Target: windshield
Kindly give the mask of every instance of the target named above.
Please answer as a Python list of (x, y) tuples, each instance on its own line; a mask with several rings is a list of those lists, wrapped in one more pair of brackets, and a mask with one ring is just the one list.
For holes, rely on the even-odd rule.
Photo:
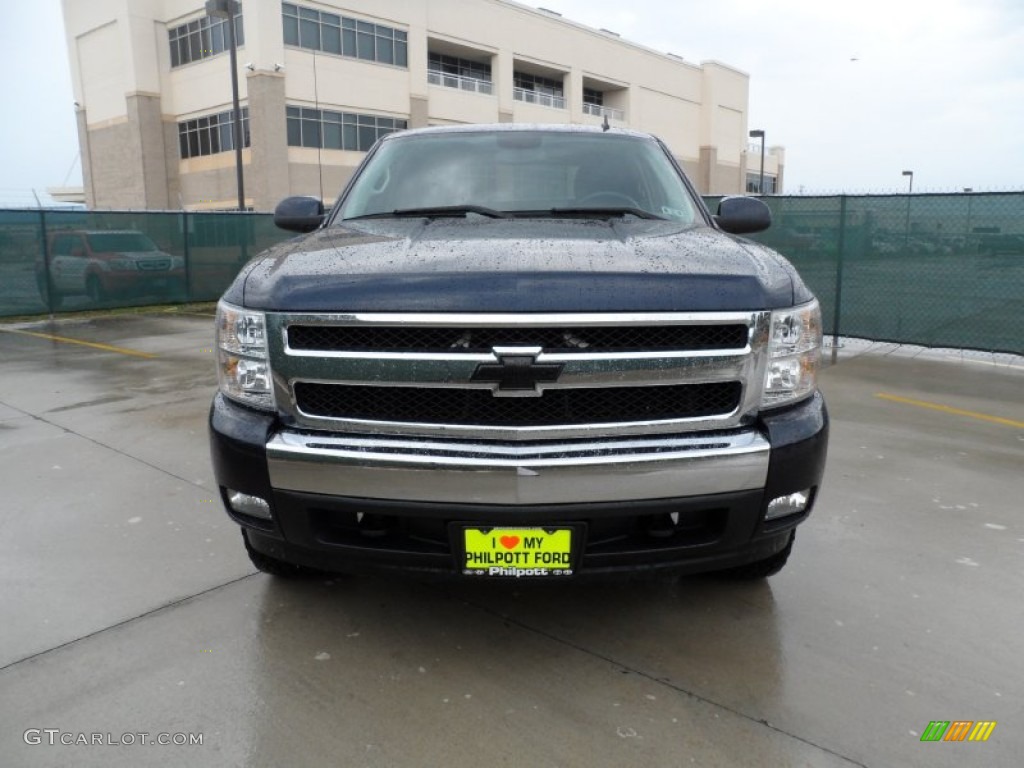
[(692, 224), (697, 217), (696, 208), (684, 183), (657, 141), (634, 136), (577, 132), (497, 131), (417, 135), (385, 141), (364, 168), (343, 202), (340, 219), (347, 219), (406, 211), (468, 207), (518, 215), (544, 215), (627, 212)]
[(89, 245), (92, 251), (96, 253), (117, 252), (124, 253), (156, 251), (157, 247), (146, 235), (136, 232), (125, 232), (123, 233), (111, 233), (91, 234), (87, 235)]

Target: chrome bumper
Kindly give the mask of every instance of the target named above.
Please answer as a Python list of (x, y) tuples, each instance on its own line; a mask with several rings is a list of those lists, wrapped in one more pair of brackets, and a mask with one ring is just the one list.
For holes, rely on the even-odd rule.
[(393, 500), (518, 505), (621, 501), (706, 495), (763, 488), (767, 479), (770, 443), (758, 432), (747, 431), (716, 435), (679, 435), (595, 441), (518, 444), (341, 435), (318, 435), (284, 431), (275, 434), (266, 445), (270, 480), (274, 488), (329, 495)]

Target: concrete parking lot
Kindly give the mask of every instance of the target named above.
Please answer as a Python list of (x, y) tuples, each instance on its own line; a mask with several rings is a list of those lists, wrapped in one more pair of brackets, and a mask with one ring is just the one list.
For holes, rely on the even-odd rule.
[[(205, 416), (215, 385), (211, 316), (160, 312), (46, 324), (0, 325), (0, 762), (6, 766), (436, 766), (1019, 766), (1024, 737), (1024, 365), (1019, 358), (850, 344), (822, 377), (834, 425), (824, 491), (785, 571), (761, 584), (744, 584), (699, 577), (670, 582), (536, 587), (513, 584), (444, 583), (363, 577), (288, 583), (255, 572), (216, 497), (207, 453)], [(996, 722), (986, 742), (921, 742), (931, 721)]]

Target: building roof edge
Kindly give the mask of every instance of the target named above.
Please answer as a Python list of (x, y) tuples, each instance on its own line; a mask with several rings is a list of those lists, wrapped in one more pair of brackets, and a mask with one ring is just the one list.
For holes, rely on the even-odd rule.
[[(575, 21), (555, 12), (526, 4), (517, 0), (490, 0), (490, 2), (501, 5), (542, 18), (546, 20), (567, 25), (609, 41), (620, 43), (648, 54), (656, 56), (677, 65), (686, 67), (700, 71), (704, 62), (699, 64), (686, 59), (681, 55), (660, 51), (641, 43), (620, 36), (616, 33), (592, 27), (584, 23)], [(734, 69), (728, 65), (715, 61), (714, 63)]]

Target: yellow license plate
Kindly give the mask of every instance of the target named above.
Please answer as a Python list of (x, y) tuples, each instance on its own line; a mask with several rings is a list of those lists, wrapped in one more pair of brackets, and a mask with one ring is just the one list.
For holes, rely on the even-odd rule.
[(573, 529), (529, 528), (464, 528), (463, 533), (464, 537), (463, 570), (464, 575), (503, 577), (529, 578), (572, 575), (572, 553)]

